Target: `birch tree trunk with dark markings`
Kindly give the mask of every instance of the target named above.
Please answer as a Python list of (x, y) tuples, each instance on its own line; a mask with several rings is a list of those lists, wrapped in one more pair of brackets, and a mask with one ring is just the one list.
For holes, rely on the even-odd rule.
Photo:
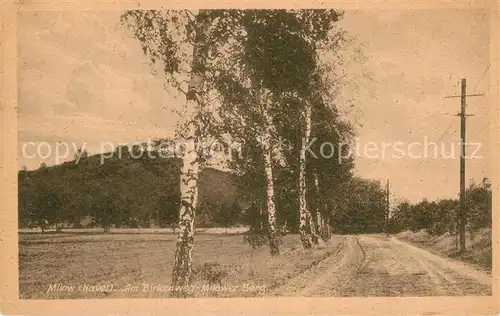
[(192, 259), (194, 246), (195, 224), (195, 210), (198, 200), (198, 184), (199, 166), (200, 162), (197, 148), (201, 141), (200, 124), (200, 109), (201, 105), (198, 97), (203, 86), (206, 68), (206, 60), (208, 52), (207, 40), (209, 28), (209, 19), (205, 15), (205, 10), (201, 10), (196, 17), (196, 35), (193, 50), (192, 70), (187, 95), (187, 108), (193, 110), (194, 114), (182, 132), (185, 142), (185, 149), (183, 157), (183, 164), (181, 169), (180, 180), (181, 206), (180, 205), (178, 228), (179, 228), (174, 262), (172, 276), (173, 295), (180, 297), (187, 296), (186, 288), (190, 283), (192, 272)]
[(265, 121), (263, 140), (264, 150), (264, 158), (267, 187), (266, 191), (268, 219), (268, 233), (270, 252), (272, 256), (279, 255), (280, 252), (279, 247), (276, 218), (276, 209), (274, 199), (274, 182), (272, 164), (272, 153), (273, 149), (271, 135), (272, 118), (269, 112), (268, 103), (268, 94), (263, 96), (262, 100), (263, 104), (263, 109)]
[[(305, 127), (303, 143), (300, 153), (299, 180), (299, 229), (300, 237), (303, 248), (307, 249), (312, 247), (311, 240), (307, 229), (307, 225), (312, 223), (312, 219), (309, 210), (308, 212), (306, 195), (307, 191), (306, 182), (306, 154), (304, 146), (308, 145), (311, 129), (311, 110), (310, 106), (306, 106), (305, 113)], [(312, 236), (314, 226), (310, 226), (311, 238)]]

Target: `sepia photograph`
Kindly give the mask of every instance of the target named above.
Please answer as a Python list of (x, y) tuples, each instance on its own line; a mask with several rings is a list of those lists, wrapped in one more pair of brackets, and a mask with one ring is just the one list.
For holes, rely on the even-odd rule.
[(493, 198), (497, 177), (495, 149), (497, 64), (492, 64), (492, 21), (497, 13), (487, 8), (407, 9), (403, 6), (389, 10), (367, 9), (227, 9), (21, 10), (16, 16), (17, 122), (17, 224), (18, 295), (21, 300), (329, 297), (473, 297), (493, 295)]

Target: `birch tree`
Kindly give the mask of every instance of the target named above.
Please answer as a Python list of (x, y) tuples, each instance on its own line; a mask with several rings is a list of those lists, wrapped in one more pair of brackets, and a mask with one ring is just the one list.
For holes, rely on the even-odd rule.
[[(233, 170), (245, 173), (257, 167), (263, 175), (263, 182), (265, 186), (265, 193), (255, 188), (263, 183), (257, 181), (260, 177), (253, 177), (249, 190), (255, 191), (257, 200), (252, 199), (255, 206), (260, 209), (265, 205), (267, 212), (267, 222), (266, 229), (268, 236), (268, 242), (271, 254), (279, 255), (279, 244), (278, 240), (276, 210), (274, 196), (273, 154), (275, 150), (273, 137), (274, 133), (271, 112), (272, 101), (270, 92), (263, 88), (253, 85), (251, 78), (248, 78), (248, 74), (244, 69), (244, 65), (240, 65), (237, 70), (220, 78), (217, 86), (222, 97), (221, 102), (222, 106), (220, 111), (222, 130), (230, 134), (233, 140), (242, 143), (245, 149), (241, 157), (234, 157)], [(265, 203), (259, 202), (263, 197)]]
[[(299, 216), (299, 229), (302, 245), (305, 248), (311, 248), (311, 242), (317, 245), (318, 239), (315, 230), (315, 225), (312, 218), (311, 213), (308, 208), (307, 201), (306, 172), (306, 151), (305, 147), (308, 146), (310, 140), (311, 126), (311, 106), (306, 103), (304, 114), (304, 129), (303, 146), (300, 151), (299, 176), (299, 199), (300, 203)], [(308, 234), (307, 228), (309, 227), (309, 232)], [(310, 233), (311, 238), (309, 238), (309, 233)]]
[[(293, 122), (307, 128), (302, 130), (301, 140), (308, 140), (311, 129), (312, 93), (316, 91), (313, 77), (317, 77), (316, 69), (319, 58), (319, 49), (328, 49), (342, 37), (342, 33), (335, 30), (334, 24), (341, 14), (333, 10), (302, 10), (298, 11), (274, 10), (245, 10), (245, 16), (242, 20), (247, 34), (242, 41), (242, 53), (239, 57), (239, 73), (231, 78), (227, 77), (222, 81), (231, 81), (232, 88), (225, 87), (226, 93), (241, 94), (244, 89), (256, 92), (254, 96), (256, 101), (246, 101), (246, 107), (252, 108), (251, 102), (256, 102), (257, 108), (262, 107), (263, 111), (247, 116), (241, 112), (226, 120), (233, 127), (241, 120), (247, 123), (258, 116), (264, 128), (255, 133), (265, 140), (264, 147), (265, 170), (267, 182), (267, 198), (268, 224), (271, 234), (276, 229), (275, 204), (271, 198), (274, 194), (273, 181), (273, 171), (270, 165), (272, 153), (278, 149), (272, 147), (272, 138), (269, 134), (278, 121), (290, 113), (289, 105), (295, 106), (306, 115), (301, 117), (306, 122)], [(299, 230), (304, 248), (311, 248), (311, 242), (318, 243), (314, 220), (307, 206), (306, 193), (306, 170), (305, 151), (301, 151), (299, 169)], [(258, 96), (259, 91), (268, 91), (272, 104), (261, 101), (269, 97)], [(248, 124), (243, 125), (238, 130), (248, 131)], [(274, 139), (284, 136), (275, 132)], [(289, 103), (290, 98), (300, 102)]]
[(312, 133), (316, 139), (315, 143), (311, 146), (311, 150), (316, 153), (320, 153), (322, 144), (330, 144), (328, 152), (324, 151), (325, 156), (318, 154), (317, 159), (311, 159), (308, 164), (310, 183), (313, 191), (310, 196), (311, 201), (317, 220), (321, 238), (325, 241), (329, 240), (331, 236), (331, 219), (333, 214), (341, 207), (342, 201), (345, 198), (346, 188), (352, 176), (352, 171), (354, 167), (354, 157), (350, 154), (354, 133), (353, 128), (349, 121), (341, 118), (336, 108), (320, 100), (314, 105), (313, 118), (313, 124)]
[[(291, 92), (306, 90), (309, 83), (307, 78), (314, 66), (314, 56), (312, 48), (303, 37), (296, 35), (297, 30), (305, 29), (308, 25), (303, 24), (309, 11), (297, 12), (282, 10), (247, 10), (242, 21), (246, 34), (242, 41), (241, 52), (238, 56), (237, 71), (222, 78), (219, 83), (219, 91), (224, 95), (227, 106), (221, 115), (225, 116), (226, 126), (234, 134), (240, 131), (246, 131), (240, 136), (244, 141), (248, 134), (258, 137), (262, 146), (262, 152), (264, 163), (264, 172), (266, 180), (266, 200), (268, 219), (267, 225), (268, 229), (270, 252), (274, 255), (280, 254), (277, 236), (276, 211), (274, 193), (273, 155), (279, 154), (279, 148), (275, 147), (276, 140), (275, 123), (276, 118), (283, 114), (281, 100), (283, 96)], [(239, 123), (244, 126), (237, 127)]]
[(272, 119), (269, 108), (269, 91), (265, 91), (261, 94), (264, 100), (262, 101), (263, 107), (263, 113), (265, 126), (263, 132), (262, 142), (264, 155), (264, 164), (267, 188), (266, 193), (266, 200), (268, 219), (268, 224), (269, 244), (271, 255), (279, 255), (279, 249), (276, 214), (274, 187), (274, 180), (272, 164), (273, 160), (272, 154), (274, 148), (271, 135)]
[[(318, 75), (319, 54), (321, 49), (328, 49), (335, 45), (342, 37), (342, 33), (335, 30), (335, 24), (342, 14), (333, 10), (302, 10), (300, 11), (278, 11), (263, 17), (259, 12), (255, 13), (256, 21), (252, 26), (251, 33), (256, 40), (252, 43), (254, 48), (248, 56), (249, 62), (255, 70), (255, 76), (261, 79), (266, 86), (272, 91), (277, 101), (283, 105), (275, 107), (278, 114), (273, 117), (276, 119), (287, 114), (288, 109), (283, 102), (283, 98), (297, 98), (299, 102), (294, 103), (301, 108), (304, 114), (304, 127), (302, 140), (307, 144), (311, 133), (311, 113), (316, 91), (315, 87)], [(318, 243), (318, 239), (313, 218), (307, 206), (306, 191), (306, 153), (304, 148), (300, 151), (299, 176), (299, 230), (303, 248), (311, 248), (311, 243)], [(272, 46), (265, 49), (258, 49), (259, 45), (263, 43), (262, 39), (272, 42)], [(293, 48), (293, 53), (286, 54), (287, 49)], [(258, 34), (261, 29), (266, 31), (262, 34)], [(267, 24), (261, 22), (267, 20)]]
[[(224, 47), (230, 37), (232, 30), (231, 26), (237, 23), (238, 15), (237, 11), (231, 10), (200, 10), (196, 14), (186, 10), (178, 11), (135, 10), (125, 12), (122, 16), (122, 22), (132, 29), (136, 38), (140, 41), (144, 54), (148, 56), (154, 65), (160, 64), (166, 76), (166, 86), (172, 86), (185, 95), (186, 101), (184, 117), (186, 118), (185, 122), (179, 125), (178, 136), (184, 143), (183, 161), (180, 178), (181, 203), (179, 213), (179, 230), (172, 274), (172, 284), (175, 296), (186, 296), (192, 273), (192, 259), (194, 246), (195, 224), (195, 211), (198, 200), (198, 176), (201, 162), (203, 158), (199, 151), (200, 146), (206, 133), (204, 124), (209, 118), (209, 112), (205, 109), (207, 92), (204, 87), (210, 62), (215, 62), (219, 56), (219, 48)], [(188, 77), (187, 88), (181, 80)], [(188, 54), (190, 46), (192, 53)]]

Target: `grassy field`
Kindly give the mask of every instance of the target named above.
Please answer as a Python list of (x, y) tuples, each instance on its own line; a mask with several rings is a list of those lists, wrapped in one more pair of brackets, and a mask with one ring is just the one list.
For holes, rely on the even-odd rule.
[[(19, 233), (20, 298), (47, 299), (74, 298), (124, 298), (169, 297), (171, 292), (169, 288), (175, 248), (175, 235), (166, 233), (136, 234), (119, 233), (103, 234), (90, 232), (77, 234), (73, 232), (55, 234)], [(271, 257), (267, 245), (254, 250), (245, 243), (241, 234), (219, 234), (197, 233), (194, 254), (194, 269), (205, 263), (217, 263), (228, 275), (222, 281), (223, 288), (206, 288), (207, 282), (200, 278), (195, 279), (193, 291), (195, 296), (240, 297), (273, 295), (272, 290), (294, 275), (314, 265), (327, 256), (342, 237), (334, 237), (329, 245), (311, 250), (301, 250), (298, 235), (288, 235), (284, 237), (280, 257)]]
[[(111, 232), (114, 234), (157, 234), (172, 233), (174, 232), (172, 228), (111, 228)], [(201, 228), (196, 228), (196, 231), (202, 233), (218, 234), (237, 233), (242, 233), (247, 231), (248, 227), (241, 226), (243, 227), (237, 227), (223, 228), (219, 227)], [(90, 233), (100, 233), (104, 230), (101, 228), (82, 228), (78, 229), (72, 228), (64, 228), (62, 233), (71, 233), (75, 234)], [(20, 228), (18, 231), (23, 234), (38, 234), (42, 232), (40, 228), (29, 229), (31, 228)], [(49, 227), (51, 228), (45, 230), (46, 233), (56, 233), (56, 229), (53, 227)]]

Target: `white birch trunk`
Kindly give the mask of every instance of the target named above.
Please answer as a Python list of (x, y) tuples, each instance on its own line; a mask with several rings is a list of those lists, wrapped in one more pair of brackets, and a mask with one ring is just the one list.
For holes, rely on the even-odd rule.
[(299, 179), (299, 230), (302, 246), (306, 249), (311, 248), (312, 244), (311, 245), (310, 235), (308, 234), (307, 227), (308, 221), (313, 222), (307, 208), (306, 191), (306, 177), (305, 173), (306, 169), (306, 153), (304, 147), (308, 144), (311, 130), (311, 111), (310, 107), (306, 104), (305, 119), (305, 133), (303, 141), (303, 145), (300, 152)]
[(322, 216), (322, 211), (323, 213), (324, 209), (323, 205), (321, 205), (321, 194), (319, 186), (319, 182), (318, 178), (317, 173), (314, 173), (314, 179), (316, 191), (316, 204), (315, 202), (316, 210), (316, 217), (317, 221), (318, 233), (321, 239), (326, 242), (328, 239), (325, 222)]
[[(189, 285), (192, 272), (192, 258), (194, 246), (195, 222), (195, 210), (198, 199), (198, 180), (199, 164), (197, 160), (197, 154), (194, 139), (186, 140), (186, 146), (180, 178), (181, 204), (179, 216), (178, 229), (177, 245), (174, 262), (172, 284), (174, 287), (174, 295), (179, 296), (184, 296), (183, 286)], [(175, 292), (177, 285), (180, 290)]]
[(271, 117), (267, 109), (267, 104), (264, 104), (265, 107), (264, 110), (266, 125), (264, 129), (263, 141), (264, 147), (264, 155), (265, 171), (267, 183), (267, 202), (269, 234), (269, 244), (271, 255), (279, 255), (279, 247), (277, 231), (276, 216), (276, 210), (274, 200), (274, 185), (273, 181), (272, 158), (272, 149), (270, 129), (272, 125)]
[[(308, 222), (310, 230), (311, 240), (313, 244), (317, 244), (319, 243), (319, 239), (318, 232), (316, 228), (316, 224), (313, 217), (311, 212), (309, 208), (307, 208), (307, 203), (306, 205), (306, 211), (308, 218)], [(307, 193), (307, 188), (306, 186), (305, 193)], [(309, 124), (309, 131), (310, 129), (310, 125), (312, 124)]]
[(324, 220), (325, 226), (324, 226), (326, 230), (327, 241), (328, 240), (332, 239), (331, 238), (331, 233), (330, 220), (330, 216), (329, 216), (325, 219)]
[(318, 209), (317, 216), (317, 224), (318, 228), (322, 228), (323, 226), (323, 222), (321, 214), (321, 213)]
[(260, 231), (264, 230), (263, 229), (263, 211), (262, 207), (259, 207), (260, 213), (259, 221), (260, 223)]
[(319, 206), (320, 196), (319, 180), (316, 172), (314, 172), (313, 175), (315, 189), (315, 193), (314, 198), (315, 196), (315, 201), (314, 205), (316, 209), (316, 222), (315, 224), (318, 231), (318, 234), (322, 226), (321, 221), (321, 207)]
[(191, 77), (188, 85), (187, 104), (188, 110), (192, 111), (192, 116), (188, 118), (189, 122), (186, 128), (183, 132), (185, 143), (185, 150), (183, 156), (183, 165), (181, 169), (180, 181), (181, 204), (179, 213), (178, 234), (172, 277), (173, 295), (179, 297), (183, 297), (188, 296), (187, 287), (191, 282), (192, 272), (192, 261), (194, 245), (195, 225), (195, 210), (198, 200), (198, 185), (199, 161), (197, 146), (201, 140), (201, 136), (199, 133), (199, 126), (200, 122), (196, 116), (200, 113), (200, 105), (198, 99), (200, 93), (205, 79), (205, 62), (208, 52), (208, 48), (206, 44), (209, 28), (209, 22), (207, 18), (202, 16), (205, 10), (201, 10), (197, 17), (198, 21), (196, 40), (193, 49), (193, 56)]

